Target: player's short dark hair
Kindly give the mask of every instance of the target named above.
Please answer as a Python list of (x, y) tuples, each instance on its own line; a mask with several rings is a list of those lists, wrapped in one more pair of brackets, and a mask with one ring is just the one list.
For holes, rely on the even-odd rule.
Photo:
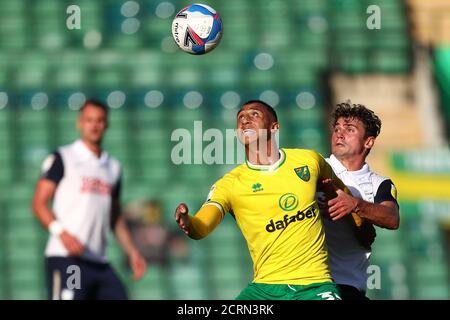
[[(250, 104), (258, 104), (264, 107), (273, 117), (276, 122), (278, 122), (278, 118), (276, 112), (272, 106), (271, 106), (267, 103), (261, 100), (250, 100), (246, 102), (241, 106), (243, 107)], [(240, 111), (239, 109), (239, 111), (238, 114)]]
[(374, 112), (363, 105), (359, 104), (352, 104), (350, 100), (342, 103), (337, 104), (336, 108), (332, 115), (332, 123), (333, 127), (335, 126), (337, 121), (339, 118), (352, 119), (356, 119), (360, 120), (363, 124), (365, 128), (365, 138), (372, 136), (376, 138), (379, 134), (381, 129), (381, 121), (377, 115)]
[(90, 98), (92, 99), (87, 99), (81, 107), (80, 106), (79, 112), (81, 113), (88, 105), (92, 105), (101, 109), (108, 115), (109, 111), (109, 109), (107, 105), (103, 102), (99, 100)]

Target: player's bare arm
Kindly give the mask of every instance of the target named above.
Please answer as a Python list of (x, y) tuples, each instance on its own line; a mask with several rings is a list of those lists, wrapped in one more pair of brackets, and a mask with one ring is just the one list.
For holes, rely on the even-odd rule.
[[(51, 232), (56, 232), (71, 256), (78, 256), (82, 255), (84, 248), (83, 244), (75, 237), (65, 230), (60, 228), (52, 228), (52, 224), (56, 227), (57, 222), (53, 213), (49, 207), (49, 201), (53, 198), (57, 185), (53, 181), (46, 179), (40, 179), (37, 184), (32, 204), (32, 208), (35, 215), (44, 227)], [(53, 229), (60, 229), (58, 230), (51, 230)]]
[(114, 232), (118, 241), (125, 252), (128, 256), (129, 261), (131, 268), (133, 272), (133, 279), (138, 280), (142, 278), (145, 273), (147, 269), (147, 264), (145, 260), (134, 244), (132, 238), (124, 220), (123, 216), (119, 216), (116, 221), (114, 228)]
[(324, 181), (325, 184), (329, 184), (335, 191), (337, 195), (334, 199), (332, 199), (327, 202), (328, 208), (328, 214), (333, 221), (339, 220), (351, 212), (355, 212), (362, 218), (377, 226), (389, 229), (398, 229), (399, 225), (399, 212), (397, 204), (392, 201), (384, 201), (378, 204), (368, 202), (353, 196), (345, 192), (334, 183), (334, 181)]
[(130, 265), (133, 272), (133, 279), (138, 280), (142, 278), (145, 273), (147, 269), (147, 264), (144, 258), (139, 251), (133, 242), (131, 235), (127, 226), (124, 218), (121, 214), (121, 209), (120, 202), (118, 197), (113, 197), (111, 211), (112, 229), (114, 232), (119, 243), (126, 254), (127, 254)]
[(400, 220), (399, 210), (398, 206), (395, 202), (391, 201), (384, 201), (378, 204), (368, 202), (361, 199), (356, 199), (358, 203), (356, 207), (359, 215), (363, 218), (375, 225), (385, 228), (395, 230), (399, 228)]

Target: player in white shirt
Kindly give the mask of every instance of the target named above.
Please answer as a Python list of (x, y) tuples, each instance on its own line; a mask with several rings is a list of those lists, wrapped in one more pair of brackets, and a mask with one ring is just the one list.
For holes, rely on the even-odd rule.
[[(327, 188), (337, 192), (338, 196), (334, 199), (327, 202), (323, 194), (318, 197), (325, 216), (324, 223), (329, 255), (329, 260), (332, 276), (338, 285), (343, 300), (367, 299), (366, 295), (369, 260), (371, 252), (371, 245), (375, 238), (375, 230), (373, 225), (389, 229), (397, 229), (399, 225), (399, 207), (397, 201), (397, 191), (392, 181), (371, 171), (365, 160), (381, 130), (381, 121), (373, 112), (362, 105), (357, 105), (346, 102), (337, 105), (332, 117), (333, 129), (331, 140), (332, 155), (327, 160), (336, 174), (352, 192), (353, 197), (336, 188), (331, 181), (324, 182)], [(348, 216), (348, 212), (357, 212), (364, 220), (363, 227), (356, 233)]]
[[(42, 173), (37, 185), (33, 201), (33, 211), (43, 226), (49, 230), (49, 238), (45, 252), (47, 272), (48, 295), (49, 299), (83, 300), (88, 299), (128, 299), (123, 285), (112, 269), (105, 254), (109, 230), (113, 230), (120, 244), (128, 256), (136, 280), (142, 277), (146, 269), (146, 262), (134, 245), (124, 220), (120, 213), (120, 198), (121, 170), (120, 163), (101, 148), (102, 139), (107, 127), (108, 108), (100, 102), (88, 99), (80, 110), (77, 126), (80, 132), (80, 139), (71, 144), (61, 147), (43, 162)], [(73, 277), (79, 270), (79, 280)], [(53, 205), (51, 209), (49, 203), (53, 198)]]

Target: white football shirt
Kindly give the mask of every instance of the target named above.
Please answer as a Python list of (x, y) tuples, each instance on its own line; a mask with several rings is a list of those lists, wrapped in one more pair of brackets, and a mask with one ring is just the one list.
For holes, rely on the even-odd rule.
[[(108, 262), (105, 254), (107, 239), (110, 229), (112, 201), (114, 197), (119, 197), (120, 190), (121, 172), (120, 163), (115, 159), (109, 156), (105, 150), (98, 158), (80, 139), (71, 144), (61, 147), (44, 161), (42, 168), (42, 178), (54, 181), (57, 185), (53, 201), (53, 211), (57, 219), (68, 232), (78, 238), (85, 247), (85, 251), (82, 258), (99, 262)], [(66, 257), (68, 253), (58, 236), (50, 234), (45, 253), (46, 257)]]
[[(352, 224), (349, 223), (348, 219), (342, 219), (335, 221), (324, 218), (324, 223), (329, 256), (329, 262), (332, 276), (337, 284), (349, 285), (365, 292), (367, 287), (367, 280), (368, 276), (367, 272), (371, 251), (365, 248), (359, 243), (354, 234)], [(372, 203), (380, 203), (384, 201), (393, 201), (397, 203), (395, 186), (389, 178), (380, 176), (370, 170), (369, 166), (366, 163), (359, 171), (348, 171), (333, 154), (325, 160), (328, 162), (339, 179), (348, 187), (352, 194), (356, 197)]]

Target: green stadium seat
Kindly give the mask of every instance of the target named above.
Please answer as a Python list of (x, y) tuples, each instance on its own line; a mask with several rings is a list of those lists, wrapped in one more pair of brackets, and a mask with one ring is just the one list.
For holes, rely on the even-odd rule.
[(344, 72), (351, 74), (355, 74), (364, 73), (369, 71), (371, 66), (366, 53), (363, 51), (350, 51), (350, 52), (339, 55), (337, 59), (337, 69)]
[(373, 69), (388, 73), (400, 73), (409, 71), (410, 65), (410, 59), (407, 52), (395, 51), (378, 51), (373, 54), (371, 63)]
[(423, 259), (417, 260), (414, 264), (415, 277), (420, 283), (447, 281), (449, 273), (448, 271), (447, 262), (444, 260), (438, 260)]
[(416, 299), (433, 300), (447, 300), (450, 295), (449, 284), (442, 280), (435, 283), (429, 283), (429, 282), (422, 284), (417, 285), (416, 293), (417, 293)]
[(328, 7), (327, 0), (302, 0), (298, 1), (294, 1), (290, 4), (293, 6), (299, 11), (297, 12), (322, 12), (326, 11)]
[(409, 48), (409, 43), (408, 36), (406, 32), (393, 32), (391, 29), (387, 32), (377, 33), (373, 38), (372, 46), (383, 49), (388, 50), (404, 50), (407, 52)]
[(365, 50), (370, 46), (369, 33), (362, 31), (354, 31), (349, 34), (349, 31), (341, 32), (337, 33), (336, 46), (336, 50), (341, 51), (346, 54), (346, 53), (351, 52), (357, 50)]
[(289, 88), (297, 88), (303, 86), (313, 86), (317, 85), (319, 79), (318, 75), (313, 68), (307, 68), (307, 67), (299, 70), (291, 68), (284, 69), (280, 74), (279, 78), (282, 79), (281, 82), (283, 85)]
[(41, 88), (42, 84), (46, 82), (48, 74), (49, 68), (49, 62), (45, 55), (39, 53), (35, 54), (22, 54), (20, 57), (22, 61), (17, 67), (14, 84), (18, 89), (30, 89)]
[(366, 28), (366, 17), (359, 12), (349, 12), (347, 13), (340, 13), (339, 15), (335, 15), (332, 20), (333, 26), (337, 31), (342, 32), (356, 32), (365, 28)]
[(42, 286), (34, 288), (25, 288), (15, 289), (11, 290), (10, 300), (41, 300), (45, 298), (46, 297)]

